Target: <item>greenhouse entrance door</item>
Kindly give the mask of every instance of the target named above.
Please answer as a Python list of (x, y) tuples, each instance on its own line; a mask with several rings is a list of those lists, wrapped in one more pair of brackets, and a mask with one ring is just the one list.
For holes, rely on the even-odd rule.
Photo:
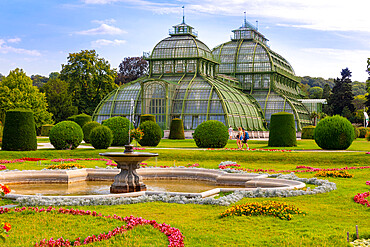
[(159, 126), (163, 129), (167, 128), (166, 127), (166, 89), (164, 85), (156, 82), (157, 83), (151, 83), (146, 85), (144, 91), (144, 114), (151, 114), (156, 116), (156, 121)]

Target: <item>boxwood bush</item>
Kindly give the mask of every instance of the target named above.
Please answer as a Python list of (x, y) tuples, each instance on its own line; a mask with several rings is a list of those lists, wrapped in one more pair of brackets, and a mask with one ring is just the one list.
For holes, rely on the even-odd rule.
[(360, 132), (359, 138), (365, 138), (366, 134), (369, 130), (369, 128), (361, 127), (358, 128)]
[(76, 123), (72, 121), (62, 121), (57, 124), (50, 130), (49, 137), (50, 142), (54, 147), (55, 149), (60, 150), (67, 150), (74, 149), (78, 147), (82, 141), (83, 137), (83, 132), (80, 126)]
[(301, 140), (302, 139), (314, 139), (314, 134), (315, 126), (306, 126), (302, 128)]
[(41, 136), (49, 136), (50, 131), (54, 125), (50, 124), (44, 124), (46, 125), (42, 125), (41, 128)]
[(88, 115), (84, 113), (82, 114), (80, 114), (75, 116), (73, 121), (74, 121), (78, 124), (79, 124), (81, 128), (87, 123), (92, 121), (92, 120), (91, 116)]
[(90, 139), (89, 137), (92, 130), (97, 127), (101, 125), (101, 124), (95, 121), (91, 121), (84, 124), (84, 126), (82, 128), (84, 136), (83, 141), (84, 139), (85, 143), (90, 143)]
[(295, 123), (293, 114), (285, 112), (280, 112), (271, 115), (269, 134), (268, 146), (273, 147), (288, 147), (297, 146), (296, 135)]
[(143, 138), (140, 141), (139, 139), (139, 144), (142, 146), (156, 146), (160, 143), (162, 136), (162, 131), (158, 124), (152, 121), (146, 121), (142, 123), (141, 123), (139, 127), (143, 132), (144, 134)]
[(183, 122), (182, 119), (177, 118), (173, 118), (175, 119), (172, 119), (170, 127), (169, 139), (185, 139), (184, 130)]
[(108, 119), (103, 122), (102, 125), (110, 128), (112, 132), (113, 136), (112, 146), (123, 146), (129, 144), (129, 125), (131, 125), (131, 130), (133, 127), (132, 123), (125, 117), (116, 116)]
[(353, 126), (354, 128), (355, 135), (355, 139), (359, 138), (360, 134), (360, 131), (358, 127)]
[(89, 138), (92, 145), (95, 149), (107, 149), (111, 144), (113, 140), (113, 135), (111, 130), (106, 126), (97, 126), (91, 130), (90, 136)]
[(142, 123), (146, 121), (151, 121), (156, 122), (156, 119), (154, 115), (148, 114), (143, 114), (145, 115), (141, 115), (140, 118), (140, 123)]
[(352, 143), (355, 138), (354, 128), (350, 122), (346, 118), (336, 115), (331, 117), (327, 117), (320, 121), (316, 127), (314, 135), (315, 141), (319, 147), (323, 149), (334, 150), (344, 150), (348, 148)]
[(229, 136), (228, 132), (228, 128), (221, 122), (216, 120), (209, 120), (200, 124), (195, 130), (193, 136), (194, 140), (199, 148), (221, 148), (225, 147), (228, 141)]
[(29, 110), (21, 109), (14, 109), (6, 112), (6, 114), (3, 132), (2, 146), (2, 150), (13, 151), (24, 151), (35, 150), (37, 149), (36, 128), (33, 112)]

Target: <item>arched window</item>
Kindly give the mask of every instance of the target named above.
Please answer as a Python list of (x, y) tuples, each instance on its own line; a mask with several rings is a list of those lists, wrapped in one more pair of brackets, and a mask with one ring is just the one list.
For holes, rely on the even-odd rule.
[(166, 122), (166, 89), (164, 85), (162, 83), (154, 82), (155, 83), (150, 83), (146, 85), (145, 84), (144, 95), (144, 101), (145, 109), (144, 113), (147, 114), (151, 114), (156, 116), (156, 122), (159, 124), (165, 124)]

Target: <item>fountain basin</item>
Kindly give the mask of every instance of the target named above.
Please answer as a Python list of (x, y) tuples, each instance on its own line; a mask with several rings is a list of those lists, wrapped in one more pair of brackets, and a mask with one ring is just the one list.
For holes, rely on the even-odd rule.
[[(267, 175), (263, 174), (228, 173), (224, 171), (199, 168), (144, 168), (137, 171), (143, 180), (189, 180), (189, 186), (192, 180), (197, 180), (210, 181), (216, 184), (217, 188), (198, 193), (184, 192), (165, 192), (171, 195), (179, 195), (189, 197), (206, 197), (214, 195), (221, 192), (227, 192), (239, 190), (253, 190), (257, 188), (268, 189), (292, 189), (305, 187), (304, 183), (292, 180), (267, 178)], [(121, 172), (117, 169), (89, 169), (67, 170), (52, 170), (30, 171), (16, 171), (0, 172), (0, 183), (10, 185), (14, 184), (59, 183), (63, 184), (68, 183), (77, 183), (83, 181), (113, 181), (115, 176)], [(142, 195), (146, 195), (163, 194), (163, 191), (141, 191), (127, 193), (100, 195), (68, 196), (61, 196), (64, 198), (69, 197), (73, 198), (106, 197), (134, 197)], [(20, 195), (11, 193), (4, 197), (14, 199), (21, 197), (29, 197), (29, 195)], [(57, 196), (48, 196), (51, 197), (59, 197)]]

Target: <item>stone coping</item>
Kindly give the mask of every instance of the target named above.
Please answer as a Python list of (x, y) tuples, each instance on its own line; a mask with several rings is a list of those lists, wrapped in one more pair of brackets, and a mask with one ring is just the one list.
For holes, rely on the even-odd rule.
[[(71, 198), (93, 198), (136, 197), (144, 195), (150, 196), (151, 195), (162, 194), (175, 195), (189, 197), (209, 197), (217, 194), (221, 192), (229, 192), (247, 190), (254, 190), (259, 187), (264, 190), (279, 189), (297, 189), (305, 187), (305, 183), (292, 180), (267, 178), (267, 174), (230, 173), (220, 170), (207, 169), (201, 168), (142, 168), (137, 170), (137, 172), (143, 180), (168, 179), (168, 180), (177, 179), (202, 180), (211, 181), (221, 187), (199, 193), (164, 192), (162, 191), (146, 191), (118, 194), (96, 195), (72, 196), (36, 196), (43, 198)], [(0, 172), (0, 183), (11, 185), (12, 184), (47, 183), (71, 183), (83, 181), (113, 181), (115, 175), (119, 173), (120, 169), (97, 169), (85, 168), (87, 169), (63, 170), (33, 170)], [(25, 197), (36, 197), (33, 195), (22, 195), (9, 193), (5, 198), (14, 199)], [(223, 188), (223, 186), (239, 186), (234, 188)]]

